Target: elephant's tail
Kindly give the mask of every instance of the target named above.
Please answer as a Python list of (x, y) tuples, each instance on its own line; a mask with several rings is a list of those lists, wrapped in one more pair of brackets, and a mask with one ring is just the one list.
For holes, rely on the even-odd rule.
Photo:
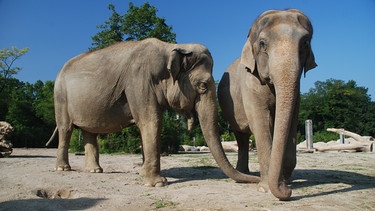
[(56, 126), (54, 131), (48, 142), (47, 142), (45, 146), (47, 147), (52, 141), (56, 135), (57, 131), (58, 131), (58, 127)]

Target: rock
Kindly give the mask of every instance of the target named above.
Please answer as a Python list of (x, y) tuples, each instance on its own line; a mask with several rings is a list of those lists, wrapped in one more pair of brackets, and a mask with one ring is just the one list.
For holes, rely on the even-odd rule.
[(187, 145), (180, 145), (180, 151), (186, 151), (184, 152), (193, 151), (198, 151), (200, 150), (196, 147)]
[(199, 151), (204, 152), (209, 152), (210, 151), (208, 147), (204, 146), (200, 146), (202, 147), (199, 147)]
[(9, 123), (2, 121), (0, 121), (0, 157), (5, 157), (10, 155), (13, 151), (12, 146), (13, 148), (13, 144), (9, 141), (5, 139), (5, 136), (12, 132), (13, 132), (13, 128)]

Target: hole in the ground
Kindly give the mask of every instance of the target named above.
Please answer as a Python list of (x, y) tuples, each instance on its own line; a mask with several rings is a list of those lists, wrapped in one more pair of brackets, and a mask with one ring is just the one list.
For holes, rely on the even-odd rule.
[(61, 189), (57, 190), (47, 189), (38, 189), (37, 191), (36, 189), (36, 194), (38, 197), (50, 199), (61, 198), (65, 199), (66, 198), (70, 198), (72, 196), (71, 191), (72, 190)]

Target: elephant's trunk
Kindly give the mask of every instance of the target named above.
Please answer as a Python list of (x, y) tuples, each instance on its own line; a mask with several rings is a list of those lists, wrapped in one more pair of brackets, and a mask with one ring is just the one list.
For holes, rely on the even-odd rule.
[(240, 172), (235, 169), (228, 160), (223, 149), (219, 136), (218, 123), (218, 114), (214, 84), (211, 85), (214, 86), (210, 88), (208, 92), (200, 96), (195, 108), (199, 119), (201, 128), (206, 141), (209, 148), (214, 158), (223, 172), (229, 177), (238, 182), (245, 183), (258, 183), (260, 180), (260, 178), (256, 176), (247, 175)]
[(295, 69), (286, 74), (284, 73), (280, 78), (280, 75), (274, 83), (276, 94), (276, 107), (273, 139), (269, 169), (269, 177), (268, 181), (269, 187), (273, 195), (281, 200), (287, 200), (291, 197), (292, 191), (287, 185), (283, 173), (283, 166), (288, 138), (290, 138), (290, 129), (292, 125), (293, 115), (298, 107), (295, 103), (298, 103), (300, 72), (299, 74), (298, 68), (292, 68)]

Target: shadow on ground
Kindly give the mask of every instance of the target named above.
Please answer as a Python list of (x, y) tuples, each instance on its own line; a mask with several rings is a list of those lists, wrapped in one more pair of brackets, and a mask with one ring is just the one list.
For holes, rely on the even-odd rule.
[(40, 155), (11, 155), (7, 158), (9, 159), (16, 158), (56, 158), (56, 156)]
[(324, 189), (319, 193), (308, 194), (303, 196), (292, 198), (295, 200), (311, 197), (322, 196), (337, 193), (348, 192), (358, 190), (362, 190), (375, 188), (375, 177), (369, 176), (354, 172), (334, 170), (318, 170), (320, 169), (302, 170), (296, 169), (293, 174), (291, 181), (292, 189), (297, 189), (316, 186), (320, 185), (331, 184), (340, 184), (340, 183), (348, 185), (350, 187), (344, 186), (338, 186), (338, 188), (334, 190), (324, 191)]
[[(180, 183), (197, 180), (202, 180), (211, 179), (215, 180), (224, 179), (229, 179), (229, 177), (224, 174), (220, 168), (211, 166), (200, 166), (196, 167), (186, 167), (172, 168), (164, 170), (160, 173), (164, 176), (178, 179), (178, 180), (168, 183), (173, 184)], [(251, 174), (259, 176), (259, 172), (255, 172)]]
[(46, 199), (40, 198), (42, 199), (27, 199), (21, 200), (23, 199), (8, 201), (0, 203), (0, 210), (80, 210), (89, 209), (95, 206), (96, 204), (105, 199), (99, 198), (88, 198), (66, 199)]
[[(346, 184), (341, 186), (337, 186), (337, 189), (325, 191), (322, 187), (321, 192), (317, 193), (307, 194), (302, 196), (292, 197), (292, 200), (298, 200), (304, 198), (314, 197), (328, 195), (338, 193), (369, 189), (375, 188), (375, 177), (369, 176), (354, 172), (335, 170), (325, 170), (313, 169), (309, 170), (303, 169), (296, 169), (293, 173), (290, 183), (293, 189), (312, 188), (315, 186), (329, 184)], [(162, 175), (178, 179), (175, 181), (169, 183), (172, 184), (180, 183), (197, 180), (214, 179), (229, 179), (219, 168), (210, 166), (200, 166), (198, 167), (184, 167), (167, 169), (162, 171)], [(253, 173), (253, 175), (259, 176), (259, 172)]]

